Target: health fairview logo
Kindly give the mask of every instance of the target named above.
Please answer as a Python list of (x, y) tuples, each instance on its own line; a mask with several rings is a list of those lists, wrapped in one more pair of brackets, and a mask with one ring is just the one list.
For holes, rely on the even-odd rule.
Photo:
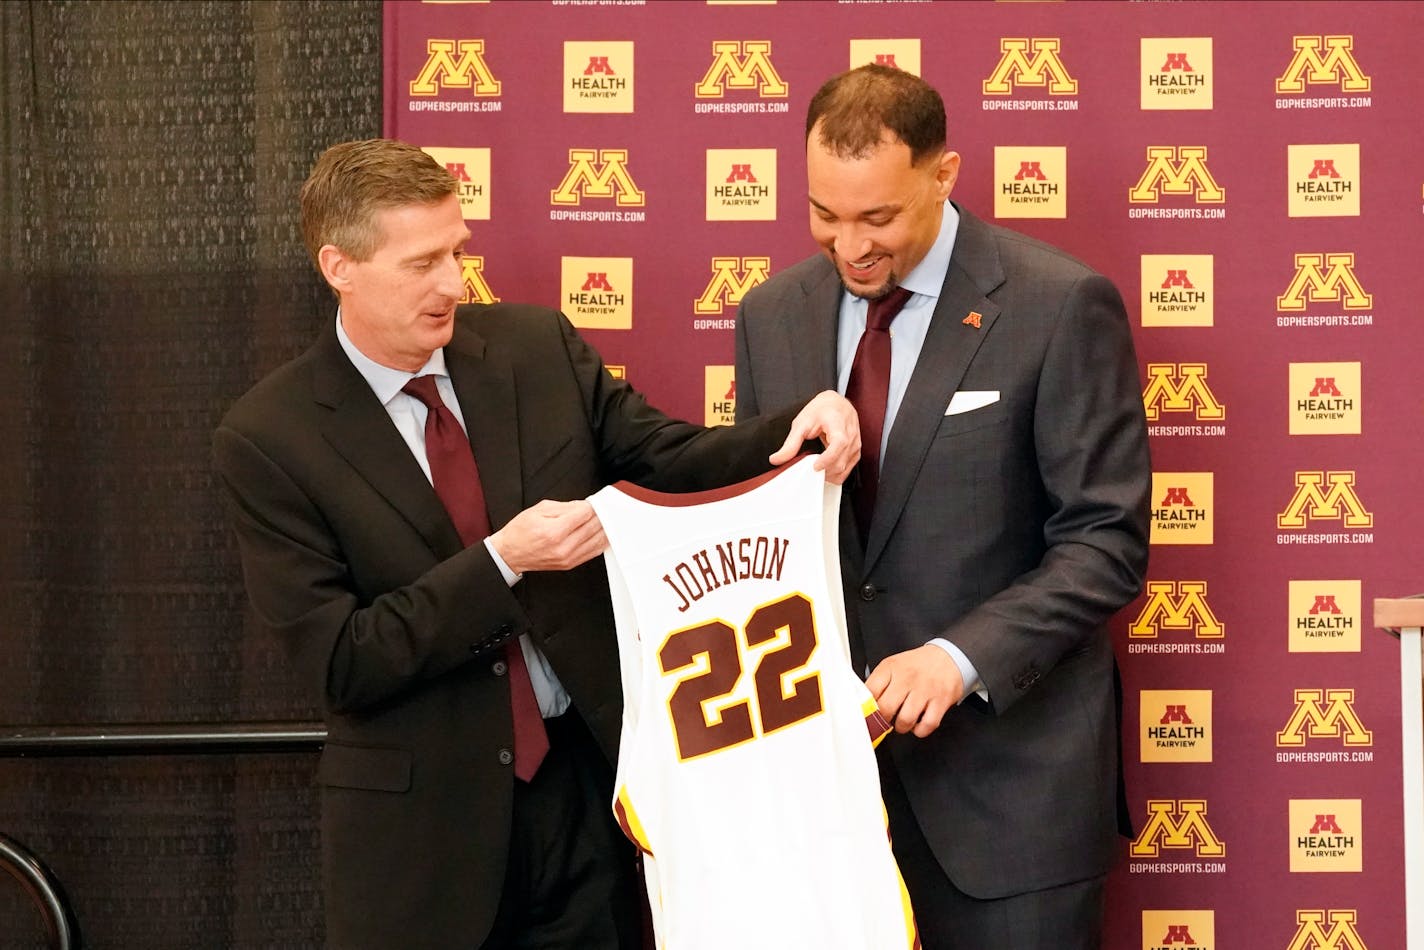
[(695, 97), (701, 99), (721, 99), (728, 91), (755, 92), (762, 98), (786, 98), (789, 94), (789, 86), (779, 75), (771, 59), (772, 43), (764, 40), (714, 41), (712, 45), (712, 62), (707, 71), (694, 87)]
[(1298, 253), (1294, 255), (1295, 272), (1287, 288), (1277, 299), (1277, 311), (1282, 312), (1300, 312), (1307, 309), (1307, 303), (1332, 302), (1347, 310), (1366, 310), (1372, 307), (1372, 295), (1364, 290), (1355, 272), (1356, 258), (1353, 252), (1333, 252), (1329, 253)]
[(1361, 629), (1363, 625), (1361, 580), (1288, 580), (1288, 652), (1319, 653), (1359, 652), (1361, 648)]
[(1289, 804), (1290, 872), (1361, 872), (1363, 844), (1362, 803), (1361, 799), (1290, 799)]
[(1147, 363), (1148, 382), (1142, 396), (1148, 422), (1156, 422), (1163, 413), (1180, 413), (1191, 412), (1198, 421), (1219, 421), (1225, 418), (1226, 410), (1207, 384), (1208, 366), (1204, 363)]
[(469, 90), (473, 97), (498, 97), (501, 93), (501, 83), (491, 71), (485, 59), (485, 41), (481, 39), (431, 39), (426, 40), (427, 58), (417, 75), (409, 84), (409, 94), (413, 97), (437, 97), (445, 89)]
[(1207, 582), (1202, 580), (1180, 580), (1176, 581), (1148, 581), (1146, 585), (1147, 598), (1140, 612), (1128, 627), (1129, 637), (1135, 639), (1156, 639), (1161, 632), (1191, 632), (1196, 639), (1217, 640), (1224, 638), (1224, 625), (1214, 614), (1207, 600)]
[(424, 151), (445, 167), (458, 183), (458, 194), (463, 218), (467, 220), (489, 220), (491, 216), (491, 150), (487, 148), (457, 148), (423, 147)]
[(1144, 110), (1209, 110), (1213, 108), (1214, 79), (1212, 38), (1208, 37), (1184, 38), (1144, 38), (1140, 40), (1141, 58), (1141, 85), (1140, 108)]
[(996, 146), (994, 159), (995, 179), (994, 213), (998, 218), (1067, 218), (1066, 146)]
[(1291, 217), (1339, 216), (1358, 216), (1360, 212), (1360, 147), (1358, 143), (1346, 144), (1288, 145), (1288, 212)]
[(645, 195), (633, 179), (628, 167), (628, 151), (624, 149), (596, 149), (570, 148), (568, 152), (570, 168), (558, 186), (551, 193), (551, 203), (556, 206), (579, 206), (585, 197), (593, 199), (615, 198), (618, 207), (642, 207), (645, 203)]
[(629, 41), (586, 42), (582, 41), (565, 41), (563, 61), (563, 112), (568, 113), (634, 113), (635, 70), (634, 43)]
[(1217, 184), (1207, 165), (1208, 149), (1204, 146), (1149, 146), (1146, 150), (1147, 166), (1139, 180), (1129, 191), (1129, 202), (1157, 204), (1163, 196), (1191, 196), (1196, 203), (1220, 204), (1225, 202), (1225, 190)]
[(706, 365), (704, 372), (704, 385), (705, 425), (709, 427), (721, 425), (732, 425), (735, 421), (735, 405), (736, 398), (734, 374), (734, 367), (730, 365)]
[(776, 221), (777, 199), (777, 150), (773, 148), (761, 149), (706, 149), (706, 219), (710, 221)]
[(1212, 762), (1212, 690), (1140, 690), (1140, 761), (1145, 762)]
[(1304, 747), (1308, 739), (1339, 739), (1347, 749), (1372, 746), (1372, 732), (1365, 728), (1354, 708), (1355, 690), (1348, 688), (1317, 689), (1313, 688), (1296, 688), (1294, 692), (1295, 706), (1285, 726), (1276, 734), (1276, 746), (1284, 748)]
[(1163, 255), (1141, 255), (1141, 281), (1142, 295), (1141, 316), (1142, 326), (1212, 326), (1214, 322), (1214, 255)]
[(1369, 950), (1356, 927), (1358, 915), (1355, 909), (1297, 910), (1297, 929), (1285, 950)]
[(1279, 94), (1297, 94), (1306, 92), (1309, 85), (1333, 85), (1346, 92), (1365, 92), (1371, 89), (1371, 79), (1361, 69), (1353, 54), (1353, 35), (1322, 36), (1318, 35), (1298, 35), (1293, 37), (1294, 53), (1283, 73), (1275, 79), (1275, 91)]
[(768, 278), (770, 269), (770, 257), (714, 257), (711, 262), (712, 277), (700, 296), (694, 301), (694, 312), (698, 314), (721, 314), (727, 306), (737, 307), (745, 294)]
[(561, 298), (563, 310), (575, 327), (589, 329), (631, 329), (633, 316), (633, 258), (566, 257), (561, 258)]
[(1357, 362), (1333, 363), (1289, 363), (1289, 434), (1294, 435), (1321, 435), (1360, 434), (1362, 410), (1361, 387), (1361, 364)]
[(1214, 474), (1209, 472), (1153, 472), (1150, 544), (1200, 545), (1212, 544), (1214, 532)]
[(1345, 527), (1360, 528), (1373, 526), (1373, 515), (1363, 505), (1355, 489), (1356, 472), (1351, 471), (1299, 471), (1295, 473), (1296, 489), (1285, 509), (1277, 515), (1277, 527), (1282, 530), (1305, 530), (1315, 521), (1338, 521)]
[(1174, 851), (1192, 850), (1198, 858), (1220, 858), (1225, 856), (1225, 845), (1212, 828), (1207, 819), (1207, 800), (1151, 800), (1147, 801), (1148, 819), (1129, 849), (1132, 858), (1157, 858), (1162, 848)]
[(982, 91), (985, 96), (1010, 96), (1019, 88), (1030, 88), (1055, 96), (1077, 95), (1079, 83), (1067, 70), (1060, 55), (1061, 41), (1059, 37), (1046, 38), (1000, 38), (1001, 56), (989, 77), (982, 81)]
[(498, 302), (502, 299), (493, 294), (483, 274), (484, 264), (484, 257), (466, 254), (461, 260), (463, 291), (459, 304), (478, 303), (488, 304)]
[(1142, 910), (1142, 950), (1216, 950), (1214, 927), (1214, 910)]
[(849, 68), (854, 69), (867, 64), (882, 65), (897, 68), (916, 76), (920, 75), (921, 63), (921, 44), (918, 38), (912, 39), (851, 39), (849, 45)]

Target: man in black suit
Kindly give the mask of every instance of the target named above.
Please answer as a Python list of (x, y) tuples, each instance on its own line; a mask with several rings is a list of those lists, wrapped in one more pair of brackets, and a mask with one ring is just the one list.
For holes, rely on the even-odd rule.
[(875, 418), (861, 411), (865, 461), (847, 497), (865, 501), (842, 527), (842, 560), (854, 647), (863, 651), (871, 690), (898, 731), (881, 746), (882, 780), (894, 843), (927, 950), (1065, 950), (1099, 945), (1104, 881), (1113, 858), (1120, 811), (1114, 657), (1104, 621), (1139, 592), (1146, 567), (1151, 474), (1137, 365), (1124, 305), (1111, 282), (1057, 249), (982, 221), (949, 200), (961, 159), (946, 147), (944, 106), (937, 92), (915, 75), (872, 65), (830, 79), (810, 103), (805, 132), (811, 231), (824, 253), (797, 264), (746, 294), (738, 316), (736, 373), (739, 417), (789, 406), (822, 388), (847, 389), (873, 302), (904, 288), (909, 300), (889, 325), (889, 371)]
[[(611, 818), (611, 769), (621, 718), (618, 660), (605, 574), (596, 559), (606, 539), (585, 497), (613, 480), (628, 479), (666, 491), (725, 485), (790, 459), (806, 439), (823, 438), (828, 478), (842, 481), (859, 456), (858, 428), (852, 407), (832, 391), (748, 424), (709, 430), (667, 418), (606, 372), (598, 356), (556, 311), (516, 304), (461, 307), (461, 257), (468, 238), (452, 176), (418, 148), (387, 139), (337, 145), (322, 154), (302, 191), (302, 232), (312, 259), (340, 301), (337, 314), (310, 350), (265, 378), (232, 407), (214, 436), (215, 465), (230, 502), (247, 588), (260, 623), (278, 636), (323, 703), (329, 735), (319, 767), (328, 942), (339, 948), (478, 947), (612, 948), (638, 946), (635, 865)], [(449, 457), (426, 454), (453, 434), (478, 485), (492, 534), (471, 538), (455, 512), (471, 502), (472, 485), (436, 493)], [(549, 748), (528, 780), (515, 777), (522, 748), (510, 703), (526, 669)], [(424, 397), (404, 388), (419, 376), (434, 378)], [(448, 411), (460, 426), (440, 430)]]

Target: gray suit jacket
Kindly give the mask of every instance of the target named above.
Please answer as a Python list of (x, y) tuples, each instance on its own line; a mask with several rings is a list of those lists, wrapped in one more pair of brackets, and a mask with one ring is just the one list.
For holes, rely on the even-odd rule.
[[(1055, 248), (982, 221), (963, 210), (947, 276), (922, 350), (885, 450), (876, 509), (862, 553), (852, 518), (843, 518), (843, 573), (853, 640), (860, 638), (869, 664), (942, 636), (959, 646), (979, 670), (991, 703), (971, 697), (951, 711), (932, 737), (893, 736), (888, 743), (924, 835), (957, 888), (979, 898), (1002, 897), (1105, 874), (1114, 856), (1119, 811), (1118, 730), (1113, 651), (1104, 621), (1139, 593), (1146, 566), (1151, 475), (1138, 369), (1124, 305), (1111, 282)], [(831, 262), (818, 254), (747, 293), (738, 317), (736, 371), (738, 417), (774, 410), (836, 384), (836, 332), (841, 286)], [(965, 413), (945, 414), (953, 393), (997, 390), (998, 400)]]
[[(341, 949), (479, 946), (492, 925), (506, 869), (514, 779), (504, 751), (512, 748), (512, 725), (502, 644), (527, 632), (544, 652), (586, 723), (612, 758), (622, 720), (618, 657), (605, 571), (597, 559), (571, 571), (531, 573), (510, 589), (483, 544), (465, 546), (410, 450), (328, 326), (312, 349), (262, 380), (230, 409), (214, 437), (215, 466), (229, 502), (258, 628), (278, 637), (324, 707), (329, 736), (319, 765), (327, 943)], [(763, 471), (787, 432), (791, 413), (747, 425), (709, 430), (667, 418), (606, 372), (596, 352), (555, 311), (517, 304), (463, 307), (444, 357), (465, 418), (494, 528), (541, 499), (576, 500), (622, 478), (670, 491), (722, 486)]]

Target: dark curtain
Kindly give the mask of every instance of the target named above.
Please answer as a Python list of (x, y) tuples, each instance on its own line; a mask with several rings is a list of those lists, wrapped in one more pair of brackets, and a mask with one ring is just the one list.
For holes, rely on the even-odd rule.
[[(303, 348), (335, 308), (300, 249), (296, 190), (318, 152), (332, 142), (381, 133), (380, 4), (374, 0), (253, 2), (5, 2), (0, 2), (2, 113), (0, 120), (0, 596), (0, 732), (11, 727), (315, 719), (312, 695), (292, 677), (277, 646), (249, 632), (239, 570), (210, 469), (209, 436), (225, 408), (262, 375)], [(319, 947), (322, 938), (313, 753), (0, 759), (0, 830), (23, 842), (54, 869), (73, 901), (88, 948)], [(13, 881), (0, 873), (0, 946), (43, 947), (39, 916)]]

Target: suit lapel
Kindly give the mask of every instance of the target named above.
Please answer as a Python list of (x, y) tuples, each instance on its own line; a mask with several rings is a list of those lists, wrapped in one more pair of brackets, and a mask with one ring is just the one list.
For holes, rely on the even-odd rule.
[(474, 329), (458, 322), (451, 343), (445, 347), (446, 364), (462, 411), (477, 464), (492, 527), (497, 529), (523, 510), (523, 495), (518, 433), (518, 411), (513, 370), (507, 359), (490, 353), (482, 337)]
[(314, 363), (314, 399), (331, 411), (322, 428), (323, 437), (393, 508), (406, 518), (436, 555), (443, 558), (459, 551), (462, 545), (451, 520), (386, 411), (342, 350), (332, 327), (318, 343), (318, 358)]
[[(1001, 311), (986, 295), (1005, 281), (991, 229), (961, 208), (960, 223), (948, 271), (925, 340), (892, 428), (882, 465), (875, 510), (868, 533), (864, 566), (866, 572), (875, 564), (903, 510), (950, 399), (957, 390), (973, 358)], [(979, 326), (963, 322), (972, 313), (979, 313)]]

